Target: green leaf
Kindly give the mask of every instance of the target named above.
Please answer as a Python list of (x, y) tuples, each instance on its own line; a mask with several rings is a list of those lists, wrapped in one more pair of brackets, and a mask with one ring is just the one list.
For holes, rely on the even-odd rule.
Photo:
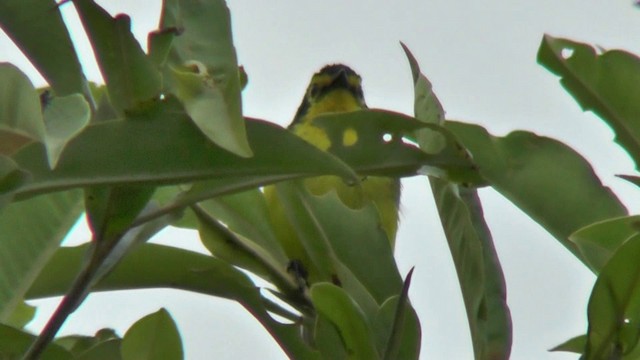
[(311, 298), (316, 309), (320, 315), (325, 317), (336, 326), (344, 343), (347, 352), (353, 359), (379, 359), (380, 355), (376, 351), (373, 332), (369, 326), (363, 312), (344, 290), (337, 286), (329, 283), (317, 283), (312, 286), (310, 292)]
[(437, 179), (431, 178), (431, 184), (443, 227), (457, 272), (467, 313), (476, 359), (493, 359), (508, 358), (511, 350), (511, 322), (510, 313), (506, 300), (506, 285), (489, 229), (485, 222), (479, 198), (476, 191)]
[(34, 140), (39, 141), (44, 139), (45, 131), (39, 97), (27, 76), (14, 66), (8, 63), (0, 63), (0, 154), (4, 154), (11, 155), (26, 144)]
[(584, 258), (588, 261), (587, 265), (596, 273), (600, 271), (618, 248), (622, 244), (640, 230), (640, 216), (630, 216), (605, 220), (588, 225), (578, 230), (570, 235), (569, 239), (577, 245)]
[(0, 4), (0, 26), (12, 39), (52, 87), (58, 96), (64, 96), (79, 92), (90, 99), (88, 86), (75, 50), (61, 15), (58, 4), (53, 0), (2, 0)]
[(588, 305), (588, 319), (589, 323), (585, 360), (598, 359), (621, 358), (636, 348), (640, 335), (640, 276), (640, 234), (636, 234), (619, 247), (619, 248), (603, 268), (594, 286)]
[(55, 167), (67, 143), (81, 131), (89, 122), (91, 115), (91, 111), (88, 104), (80, 94), (75, 94), (63, 97), (54, 97), (52, 101), (45, 107), (44, 115), (45, 133), (44, 141), (47, 152), (48, 163), (51, 168)]
[(12, 314), (6, 319), (5, 324), (21, 329), (25, 327), (35, 317), (36, 311), (36, 307), (30, 305), (23, 301), (17, 304), (14, 309)]
[(291, 237), (282, 233), (278, 235), (284, 249), (291, 260), (300, 261), (308, 274), (310, 283), (322, 281), (336, 281), (338, 274), (337, 265), (338, 261), (335, 253), (331, 246), (328, 234), (324, 230), (325, 222), (319, 219), (313, 206), (309, 203), (312, 199), (301, 183), (297, 182), (276, 183), (277, 198), (283, 209), (292, 229)]
[(161, 309), (156, 312), (148, 315), (139, 320), (130, 327), (123, 338), (121, 347), (122, 357), (125, 360), (162, 359), (172, 360), (173, 359), (180, 360), (184, 357), (181, 339), (176, 324), (168, 312), (164, 309)]
[(398, 317), (399, 296), (395, 296), (388, 299), (382, 305), (375, 319), (374, 328), (379, 352), (387, 354), (384, 349), (389, 348), (390, 341), (392, 333), (394, 338), (393, 342), (397, 342), (398, 350), (396, 357), (392, 357), (394, 352), (389, 352), (387, 359), (419, 359), (421, 344), (421, 330), (419, 320), (416, 312), (411, 306), (402, 308), (404, 319), (397, 330), (393, 331), (395, 322)]
[(576, 337), (572, 338), (561, 344), (549, 350), (550, 351), (559, 351), (572, 352), (576, 353), (581, 354), (585, 351), (587, 340), (587, 335), (581, 335)]
[(168, 68), (164, 77), (169, 81), (168, 88), (182, 100), (191, 118), (209, 139), (226, 150), (243, 157), (249, 157), (253, 155), (251, 144), (248, 140), (242, 115), (241, 91), (237, 60), (232, 38), (230, 14), (224, 0), (216, 0), (204, 2), (198, 2), (179, 0), (168, 0), (163, 2), (160, 30), (171, 28), (180, 29), (181, 35), (174, 38), (168, 61), (168, 66), (176, 69), (195, 66), (198, 75), (172, 72)]
[[(109, 342), (113, 340), (121, 340), (117, 335), (113, 329), (107, 328), (99, 329), (94, 336), (73, 335), (56, 338), (53, 342), (71, 352), (75, 356), (83, 355), (82, 358), (92, 359), (86, 355), (94, 352), (93, 349), (100, 346), (102, 343)], [(118, 355), (120, 351), (119, 344), (118, 346)], [(119, 354), (118, 356), (113, 358), (120, 358)]]
[(29, 177), (28, 173), (18, 168), (15, 162), (11, 158), (1, 155), (0, 156), (0, 213), (2, 212), (2, 208), (11, 201), (14, 191), (27, 181)]
[[(330, 143), (328, 150), (355, 168), (364, 170), (372, 175), (387, 176), (400, 176), (415, 175), (418, 170), (424, 167), (441, 168), (441, 171), (461, 172), (473, 170), (473, 164), (466, 158), (461, 157), (455, 137), (445, 129), (436, 125), (424, 123), (410, 117), (397, 113), (381, 110), (362, 110), (347, 113), (323, 115), (314, 119), (314, 125), (324, 129)], [(403, 142), (403, 137), (425, 128), (441, 138), (441, 147), (433, 153), (427, 153), (410, 144)], [(350, 134), (355, 140), (345, 142)], [(385, 140), (385, 136), (391, 136), (390, 140)]]
[(384, 339), (378, 344), (385, 344), (383, 351), (384, 359), (418, 359), (420, 351), (421, 330), (415, 310), (412, 309), (409, 302), (408, 294), (414, 269), (413, 267), (406, 276), (401, 294), (390, 298), (384, 303), (376, 317), (375, 328), (378, 339)]
[(637, 120), (640, 115), (640, 103), (637, 96), (640, 91), (640, 58), (628, 52), (620, 50), (612, 50), (599, 53), (592, 47), (586, 44), (545, 35), (542, 40), (538, 53), (538, 61), (550, 71), (561, 77), (561, 84), (569, 92), (585, 111), (592, 111), (606, 122), (614, 131), (618, 143), (626, 150), (636, 163), (636, 168), (640, 168), (640, 125)]
[(569, 241), (569, 236), (575, 231), (592, 223), (606, 219), (626, 215), (626, 209), (610, 189), (602, 184), (587, 161), (573, 150), (561, 142), (524, 131), (515, 131), (504, 137), (491, 136), (483, 127), (457, 122), (447, 122), (447, 128), (457, 135), (470, 152), (482, 175), (499, 192), (541, 225), (561, 243), (588, 265), (592, 261), (585, 258), (574, 243)]
[[(281, 279), (290, 277), (286, 274), (288, 259), (275, 236), (272, 229), (267, 206), (262, 193), (258, 188), (247, 191), (204, 201), (194, 205), (194, 210), (198, 216), (200, 236), (204, 246), (215, 256), (237, 266), (244, 268), (277, 284)], [(189, 191), (198, 191), (196, 187), (206, 186), (206, 183), (198, 183)]]
[[(25, 332), (4, 324), (0, 324), (0, 358), (5, 359), (21, 359), (23, 354), (34, 340), (35, 336)], [(65, 349), (52, 343), (41, 355), (40, 360), (70, 360), (75, 358), (68, 352)]]
[[(419, 65), (417, 61), (405, 44), (401, 42), (401, 45), (409, 62), (412, 73), (414, 85), (414, 115), (420, 120), (431, 124), (442, 125), (444, 121), (444, 109), (433, 91), (431, 82), (421, 73)], [(419, 143), (424, 145), (423, 149), (429, 153), (435, 153), (439, 152), (442, 146), (442, 137), (438, 134), (429, 129), (421, 129), (416, 134)]]
[(77, 191), (56, 193), (37, 197), (26, 201), (16, 202), (6, 207), (0, 217), (0, 284), (0, 321), (5, 321), (13, 312), (23, 299), (25, 293), (58, 247), (60, 243), (77, 220), (82, 210), (82, 200), (81, 193)]
[(214, 178), (219, 180), (226, 193), (257, 186), (266, 183), (309, 175), (334, 174), (355, 181), (357, 177), (349, 167), (336, 158), (316, 148), (282, 128), (260, 120), (248, 120), (248, 136), (257, 155), (248, 159), (241, 158), (211, 144), (191, 122), (175, 99), (170, 98), (144, 114), (128, 115), (129, 121), (108, 121), (90, 124), (77, 136), (69, 142), (54, 171), (49, 169), (42, 147), (37, 144), (29, 145), (13, 157), (16, 163), (32, 174), (34, 180), (23, 186), (15, 195), (20, 198), (44, 192), (90, 185), (145, 183), (150, 184), (172, 184)]
[[(443, 179), (430, 176), (430, 182), (433, 194), (457, 273), (464, 301), (476, 359), (497, 359), (508, 358), (511, 350), (511, 325), (510, 312), (506, 302), (506, 287), (504, 277), (490, 232), (484, 219), (480, 201), (476, 191)], [(419, 121), (434, 122), (444, 117), (444, 113), (433, 93), (427, 80), (421, 75), (416, 61), (405, 47), (413, 72), (415, 87), (415, 108)], [(418, 138), (419, 147), (428, 149), (432, 147), (433, 135), (428, 134)], [(465, 150), (460, 147), (459, 151), (469, 160)], [(455, 177), (449, 176), (448, 179), (458, 181)], [(477, 180), (469, 182), (476, 184), (481, 182)], [(468, 176), (465, 182), (473, 178)]]
[[(101, 291), (150, 288), (170, 288), (179, 289), (236, 300), (249, 311), (273, 336), (290, 358), (318, 359), (318, 353), (310, 349), (300, 337), (299, 328), (296, 324), (282, 324), (273, 319), (267, 311), (259, 290), (243, 272), (224, 262), (209, 256), (173, 247), (151, 244), (142, 244), (124, 257), (118, 266), (94, 287), (94, 291)], [(88, 245), (69, 248), (60, 248), (40, 274), (28, 293), (30, 299), (61, 295), (66, 291), (76, 275), (83, 261)]]
[(159, 72), (147, 57), (130, 30), (130, 19), (127, 15), (121, 14), (113, 18), (102, 8), (92, 0), (73, 1), (91, 43), (103, 77), (106, 83), (110, 99), (112, 104), (118, 112), (136, 110), (159, 96), (161, 87)]
[(130, 186), (125, 186), (107, 187), (97, 186), (85, 189), (85, 202), (88, 222), (93, 234), (93, 240), (98, 242), (98, 246), (102, 242), (118, 241), (126, 231), (148, 202), (152, 195), (155, 189), (154, 187)]
[(122, 340), (118, 339), (106, 340), (108, 341), (101, 342), (84, 352), (75, 357), (75, 360), (115, 360), (122, 359), (121, 348)]
[(174, 38), (180, 34), (180, 30), (176, 28), (165, 28), (165, 29), (153, 31), (148, 36), (148, 55), (150, 60), (157, 68), (161, 69), (165, 64), (173, 43)]

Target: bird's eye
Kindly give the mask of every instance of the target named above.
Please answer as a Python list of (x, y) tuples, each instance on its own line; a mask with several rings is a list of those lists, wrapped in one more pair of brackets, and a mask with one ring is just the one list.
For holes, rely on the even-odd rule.
[(317, 97), (319, 95), (320, 91), (320, 87), (316, 84), (313, 85), (312, 84), (309, 90), (309, 96), (313, 98)]

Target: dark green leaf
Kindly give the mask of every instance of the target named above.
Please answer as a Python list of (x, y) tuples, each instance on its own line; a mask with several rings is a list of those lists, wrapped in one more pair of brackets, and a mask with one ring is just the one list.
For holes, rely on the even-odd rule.
[(640, 234), (636, 234), (620, 246), (602, 269), (594, 287), (588, 305), (588, 318), (589, 324), (585, 356), (585, 360), (618, 359), (634, 350), (637, 346), (640, 335), (640, 262)]
[(317, 283), (312, 286), (310, 292), (311, 298), (316, 309), (320, 314), (328, 319), (338, 330), (341, 336), (348, 354), (355, 359), (379, 359), (380, 355), (376, 351), (373, 331), (370, 327), (362, 311), (343, 289), (335, 285), (328, 283)]
[(200, 79), (188, 79), (191, 91), (186, 93), (177, 90), (185, 85), (185, 78), (175, 77), (175, 71), (166, 68), (165, 77), (169, 82), (168, 87), (171, 92), (178, 95), (185, 104), (187, 111), (193, 120), (207, 137), (223, 148), (243, 157), (248, 157), (252, 155), (251, 143), (247, 138), (244, 121), (242, 117), (241, 91), (237, 60), (232, 38), (230, 14), (224, 0), (217, 0), (201, 2), (178, 0), (168, 0), (163, 2), (161, 21), (161, 30), (174, 28), (180, 30), (180, 36), (175, 37), (168, 60), (168, 66), (176, 69), (195, 66)]
[(555, 74), (561, 77), (561, 84), (575, 99), (585, 111), (590, 110), (603, 119), (615, 132), (616, 140), (629, 154), (634, 160), (638, 169), (640, 164), (640, 124), (637, 120), (640, 116), (640, 58), (628, 52), (619, 50), (606, 51), (599, 53), (592, 47), (586, 44), (545, 35), (540, 46), (538, 54), (538, 62)]
[[(35, 336), (4, 324), (0, 324), (0, 358), (5, 359), (21, 359), (23, 354), (34, 340)], [(53, 344), (44, 351), (39, 359), (44, 360), (70, 360), (75, 358), (63, 348), (57, 345)]]
[[(288, 259), (276, 238), (272, 229), (267, 206), (262, 193), (259, 189), (251, 190), (209, 200), (194, 205), (194, 211), (198, 215), (200, 236), (203, 243), (215, 256), (237, 266), (244, 268), (277, 284), (290, 277), (286, 272)], [(190, 190), (198, 191), (196, 187), (206, 186), (206, 183), (199, 183)]]
[(590, 268), (596, 273), (600, 271), (620, 245), (640, 230), (640, 216), (628, 216), (606, 220), (588, 225), (571, 234), (569, 238), (572, 242), (576, 244)]
[(399, 359), (418, 359), (420, 351), (421, 329), (415, 312), (411, 307), (409, 301), (408, 294), (414, 269), (413, 267), (406, 276), (401, 294), (390, 298), (383, 304), (376, 319), (376, 332), (378, 337), (387, 340), (380, 343), (385, 344), (383, 353), (386, 360)]
[(576, 353), (581, 354), (585, 351), (587, 340), (587, 335), (581, 335), (570, 339), (563, 343), (549, 350), (552, 351), (561, 351), (572, 352)]
[(87, 351), (80, 354), (74, 360), (117, 360), (122, 359), (121, 348), (122, 340), (118, 339), (112, 339), (100, 343), (87, 350)]
[(44, 140), (45, 134), (45, 130), (40, 103), (38, 95), (30, 81), (19, 69), (8, 63), (0, 63), (0, 154), (11, 155), (26, 144), (34, 140), (39, 141)]
[(258, 120), (247, 121), (249, 138), (256, 155), (248, 159), (241, 158), (211, 144), (192, 123), (176, 101), (158, 103), (156, 108), (144, 115), (129, 115), (130, 121), (110, 121), (91, 124), (81, 133), (69, 142), (55, 170), (50, 171), (42, 147), (37, 144), (29, 145), (14, 156), (15, 162), (32, 174), (34, 180), (22, 187), (16, 196), (21, 197), (54, 190), (88, 185), (134, 183), (165, 184), (188, 182), (214, 177), (221, 181), (221, 191), (228, 193), (270, 182), (309, 175), (334, 174), (356, 181), (357, 176), (342, 162), (325, 152), (321, 151), (280, 127)]
[(55, 0), (2, 0), (0, 4), (0, 26), (13, 40), (53, 88), (57, 95), (64, 96), (79, 92), (88, 98), (89, 92), (86, 80), (82, 72), (81, 66), (58, 7)]
[(4, 322), (5, 324), (21, 329), (25, 327), (35, 317), (36, 311), (36, 307), (30, 305), (23, 301), (20, 301), (14, 308), (13, 312)]
[(160, 74), (147, 57), (130, 30), (130, 18), (122, 14), (113, 18), (102, 8), (92, 0), (73, 1), (86, 32), (90, 40), (103, 77), (107, 86), (111, 103), (119, 113), (128, 110), (136, 110), (143, 106), (149, 101), (158, 97), (160, 93)]
[(77, 191), (56, 193), (33, 198), (29, 200), (13, 203), (5, 208), (0, 219), (0, 283), (0, 320), (6, 319), (10, 315), (23, 299), (24, 295), (38, 274), (48, 261), (63, 239), (79, 217), (82, 210), (82, 200), (81, 193)]
[(165, 29), (159, 30), (149, 33), (148, 38), (148, 55), (151, 61), (156, 67), (161, 68), (163, 67), (166, 61), (174, 39), (176, 36), (180, 35), (180, 30), (176, 28), (167, 28)]
[(11, 158), (1, 155), (0, 156), (0, 213), (2, 212), (2, 208), (11, 201), (14, 191), (27, 181), (29, 177), (28, 173), (18, 168), (15, 162)]
[(511, 350), (511, 323), (510, 312), (506, 302), (506, 285), (489, 229), (485, 223), (480, 201), (475, 190), (431, 178), (431, 184), (443, 227), (457, 272), (467, 313), (476, 359), (497, 359), (508, 358)]
[(589, 260), (584, 258), (576, 245), (567, 239), (575, 231), (592, 223), (606, 219), (626, 215), (627, 211), (611, 190), (602, 184), (587, 161), (573, 150), (559, 141), (522, 131), (513, 132), (503, 138), (490, 135), (483, 127), (457, 122), (447, 122), (447, 128), (454, 132), (471, 153), (483, 177), (488, 180), (493, 187), (551, 233), (556, 239), (587, 264)]
[[(476, 191), (441, 178), (430, 177), (430, 184), (456, 269), (465, 305), (476, 359), (499, 359), (508, 358), (511, 350), (511, 323), (510, 314), (506, 301), (506, 288), (504, 278), (489, 230), (484, 220), (481, 204)], [(427, 122), (439, 121), (444, 117), (444, 113), (427, 79), (419, 73), (418, 64), (405, 47), (413, 71), (416, 113), (419, 120)], [(433, 148), (434, 134), (424, 134), (417, 138), (420, 147), (426, 149)], [(459, 147), (458, 151), (465, 155), (467, 151)], [(480, 183), (477, 179), (463, 182)], [(445, 179), (457, 181), (454, 177), (449, 176)]]
[(44, 141), (47, 152), (48, 163), (51, 168), (55, 167), (67, 143), (81, 131), (89, 122), (91, 111), (88, 104), (80, 94), (74, 94), (63, 97), (54, 97), (50, 103), (45, 107), (44, 116), (45, 134)]
[[(416, 311), (411, 307), (403, 307), (403, 324), (399, 329), (393, 330), (398, 315), (399, 296), (393, 296), (383, 303), (375, 319), (374, 326), (379, 353), (385, 353), (385, 347), (388, 348), (393, 334), (393, 342), (397, 341), (398, 351), (396, 357), (387, 357), (390, 359), (419, 359), (421, 344), (421, 330), (419, 321)], [(393, 356), (391, 351), (389, 356)]]
[(151, 360), (155, 359), (182, 360), (184, 355), (180, 335), (174, 321), (165, 309), (161, 309), (156, 312), (148, 315), (139, 320), (128, 329), (122, 341), (121, 350), (123, 360)]

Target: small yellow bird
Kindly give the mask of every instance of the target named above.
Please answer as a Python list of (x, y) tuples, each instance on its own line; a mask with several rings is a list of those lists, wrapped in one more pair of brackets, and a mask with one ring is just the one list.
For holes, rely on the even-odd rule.
[[(313, 75), (302, 102), (289, 128), (293, 133), (315, 146), (326, 151), (332, 145), (323, 129), (314, 125), (314, 120), (317, 116), (330, 113), (350, 112), (367, 109), (361, 84), (361, 77), (346, 65), (336, 64), (323, 67), (320, 71)], [(395, 178), (368, 176), (361, 181), (361, 186), (347, 185), (342, 178), (335, 176), (322, 176), (305, 179), (305, 186), (313, 195), (322, 195), (334, 190), (343, 203), (350, 208), (357, 209), (372, 203), (377, 208), (380, 218), (380, 223), (393, 248), (399, 220), (398, 212), (401, 187), (399, 179)], [(271, 213), (272, 223), (286, 253), (290, 260), (303, 265), (309, 273), (309, 281), (314, 282), (314, 270), (309, 268), (308, 258), (293, 229), (288, 222), (273, 186), (265, 187), (265, 194)]]

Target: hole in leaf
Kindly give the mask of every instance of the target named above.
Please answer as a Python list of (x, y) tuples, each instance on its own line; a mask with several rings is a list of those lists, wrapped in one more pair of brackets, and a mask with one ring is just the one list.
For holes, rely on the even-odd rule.
[(389, 133), (385, 133), (382, 138), (385, 143), (389, 143), (390, 142), (393, 140), (393, 135)]
[(574, 49), (570, 48), (565, 48), (561, 50), (561, 54), (562, 58), (566, 60), (570, 58), (574, 53)]

